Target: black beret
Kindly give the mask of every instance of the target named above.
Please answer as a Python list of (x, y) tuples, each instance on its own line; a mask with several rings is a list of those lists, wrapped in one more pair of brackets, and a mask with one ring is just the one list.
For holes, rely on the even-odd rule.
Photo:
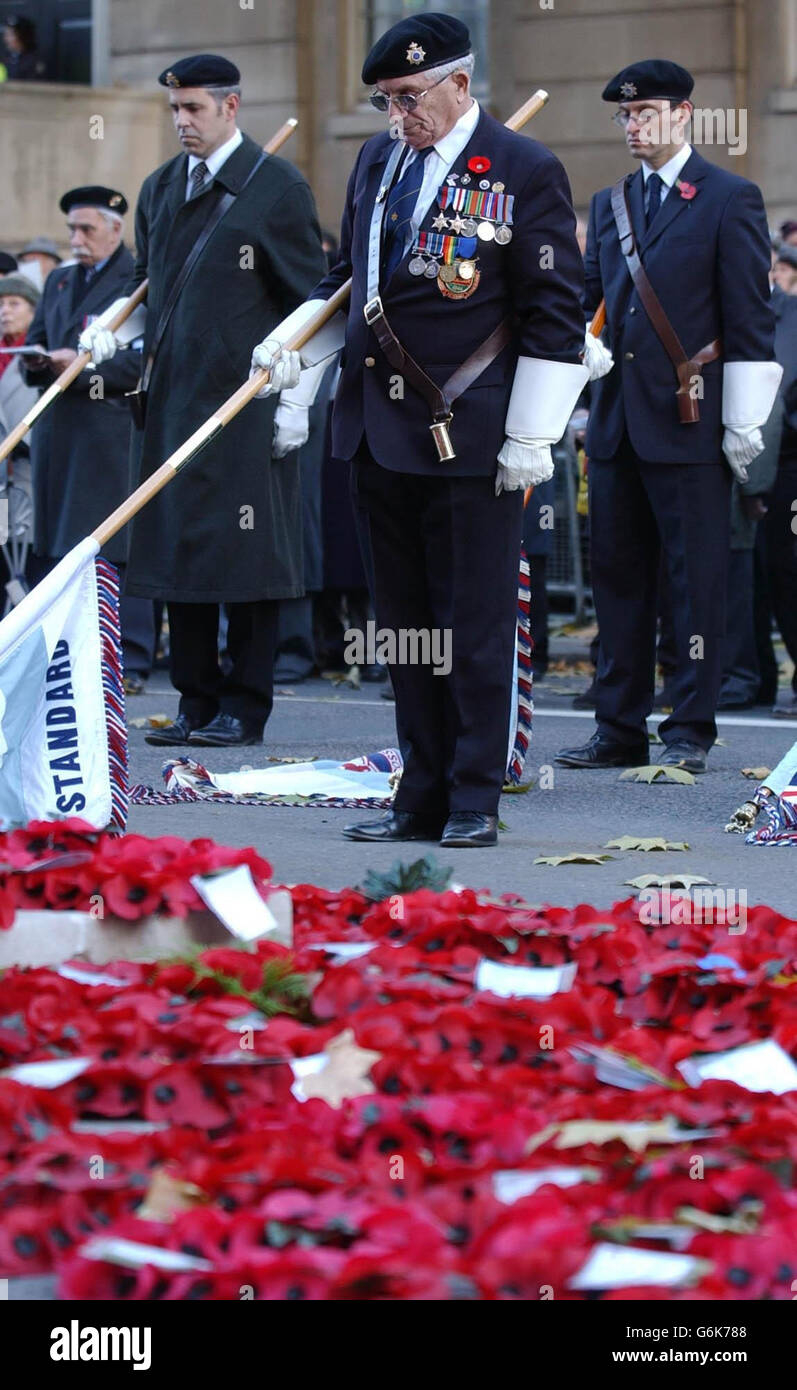
[(694, 86), (694, 79), (686, 69), (671, 61), (657, 59), (634, 63), (626, 67), (607, 84), (602, 93), (602, 100), (616, 102), (652, 99), (672, 99), (680, 102), (689, 99)]
[(452, 15), (434, 12), (423, 13), (403, 19), (386, 32), (372, 48), (365, 61), (362, 71), (362, 82), (371, 86), (378, 81), (402, 77), (436, 67), (466, 56), (471, 53), (471, 42), (467, 25)]
[(180, 59), (159, 75), (158, 81), (161, 85), (171, 88), (206, 88), (238, 86), (240, 82), (240, 72), (234, 64), (224, 57), (210, 54), (199, 54)]
[(128, 211), (128, 204), (123, 194), (113, 189), (100, 186), (85, 186), (72, 189), (63, 195), (59, 201), (59, 207), (64, 213), (68, 213), (73, 207), (94, 207), (114, 212), (122, 216)]

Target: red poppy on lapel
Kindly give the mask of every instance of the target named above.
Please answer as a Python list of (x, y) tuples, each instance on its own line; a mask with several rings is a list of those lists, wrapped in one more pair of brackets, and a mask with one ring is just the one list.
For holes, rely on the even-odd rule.
[(693, 185), (680, 179), (676, 179), (676, 185), (682, 198), (686, 200), (690, 200), (694, 198), (697, 192), (697, 188)]
[(491, 166), (491, 162), (489, 158), (482, 156), (473, 156), (468, 161), (468, 169), (473, 172), (481, 174), (487, 172)]

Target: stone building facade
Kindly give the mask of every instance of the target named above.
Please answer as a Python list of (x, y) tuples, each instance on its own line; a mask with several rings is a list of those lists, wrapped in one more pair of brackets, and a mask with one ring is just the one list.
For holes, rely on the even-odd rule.
[(11, 248), (36, 233), (64, 237), (56, 199), (68, 185), (101, 182), (121, 187), (132, 203), (147, 172), (178, 150), (157, 75), (169, 62), (190, 52), (217, 51), (238, 63), (245, 92), (240, 124), (255, 138), (265, 141), (290, 114), (299, 117), (299, 129), (283, 152), (300, 166), (314, 188), (323, 224), (337, 228), (348, 174), (360, 143), (384, 121), (366, 103), (358, 72), (371, 38), (404, 13), (423, 8), (448, 8), (467, 19), (476, 38), (482, 100), (503, 119), (539, 86), (550, 91), (550, 104), (533, 122), (533, 134), (556, 150), (568, 170), (577, 208), (585, 212), (592, 191), (613, 181), (628, 164), (622, 140), (599, 93), (608, 77), (626, 63), (643, 56), (670, 56), (696, 74), (695, 101), (706, 114), (704, 133), (727, 142), (700, 145), (707, 155), (761, 183), (772, 224), (797, 212), (797, 0), (509, 0), (233, 0), (91, 0), (91, 86), (65, 83), (6, 83), (0, 86), (0, 159), (6, 196), (0, 202), (0, 245)]

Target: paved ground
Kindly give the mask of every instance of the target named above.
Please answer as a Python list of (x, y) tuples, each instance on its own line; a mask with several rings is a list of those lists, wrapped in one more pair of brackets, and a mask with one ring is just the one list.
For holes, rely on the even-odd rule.
[[(342, 839), (341, 826), (363, 816), (355, 811), (201, 804), (132, 808), (129, 829), (146, 834), (210, 835), (220, 843), (254, 845), (272, 862), (276, 879), (285, 882), (312, 881), (334, 887), (359, 883), (369, 867), (381, 868), (431, 852), (452, 865), (456, 881), (497, 891), (517, 891), (533, 902), (569, 905), (587, 901), (603, 908), (633, 892), (623, 882), (644, 873), (685, 872), (701, 874), (723, 888), (746, 891), (749, 906), (763, 901), (783, 912), (797, 913), (797, 853), (750, 847), (722, 830), (727, 817), (756, 785), (741, 776), (741, 767), (774, 766), (797, 735), (797, 723), (772, 720), (764, 708), (720, 718), (722, 745), (712, 752), (709, 772), (692, 786), (628, 784), (614, 771), (588, 772), (555, 768), (552, 788), (502, 798), (501, 815), (506, 827), (494, 849), (442, 851), (435, 846), (366, 846)], [(395, 744), (393, 705), (380, 698), (381, 686), (368, 685), (356, 691), (314, 679), (278, 695), (263, 750), (249, 748), (233, 751), (204, 750), (210, 769), (231, 771), (273, 756), (344, 758)], [(592, 714), (572, 710), (572, 693), (585, 685), (588, 678), (571, 670), (550, 677), (536, 687), (534, 728), (526, 775), (538, 778), (560, 747), (584, 741), (593, 731)], [(535, 857), (602, 849), (607, 841), (623, 834), (658, 835), (690, 843), (689, 853), (614, 852), (615, 858), (601, 865), (534, 866)], [(145, 745), (143, 729), (131, 730), (131, 779), (162, 788), (161, 767), (168, 752)], [(164, 674), (156, 672), (145, 695), (128, 700), (128, 717), (176, 712), (177, 697)]]

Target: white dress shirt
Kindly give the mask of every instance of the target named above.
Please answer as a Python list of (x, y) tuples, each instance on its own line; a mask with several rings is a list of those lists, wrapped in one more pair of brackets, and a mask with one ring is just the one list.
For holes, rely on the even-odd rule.
[[(472, 104), (447, 134), (435, 142), (432, 153), (425, 158), (423, 179), (411, 222), (411, 236), (413, 240), (433, 202), (436, 194), (446, 175), (471, 138), (479, 119), (480, 107), (474, 98)], [(402, 178), (417, 154), (412, 149), (400, 172)]]
[(226, 142), (203, 160), (200, 156), (189, 155), (188, 162), (186, 188), (186, 199), (190, 196), (193, 190), (191, 181), (194, 170), (200, 163), (204, 162), (208, 170), (207, 180), (213, 179), (222, 166), (242, 142), (243, 138), (241, 131), (236, 127), (234, 135)]
[(687, 142), (676, 154), (659, 169), (654, 169), (646, 161), (642, 161), (644, 200), (647, 206), (647, 186), (648, 180), (653, 173), (657, 173), (665, 186), (661, 199), (660, 206), (662, 205), (691, 155), (692, 151), (691, 145)]

